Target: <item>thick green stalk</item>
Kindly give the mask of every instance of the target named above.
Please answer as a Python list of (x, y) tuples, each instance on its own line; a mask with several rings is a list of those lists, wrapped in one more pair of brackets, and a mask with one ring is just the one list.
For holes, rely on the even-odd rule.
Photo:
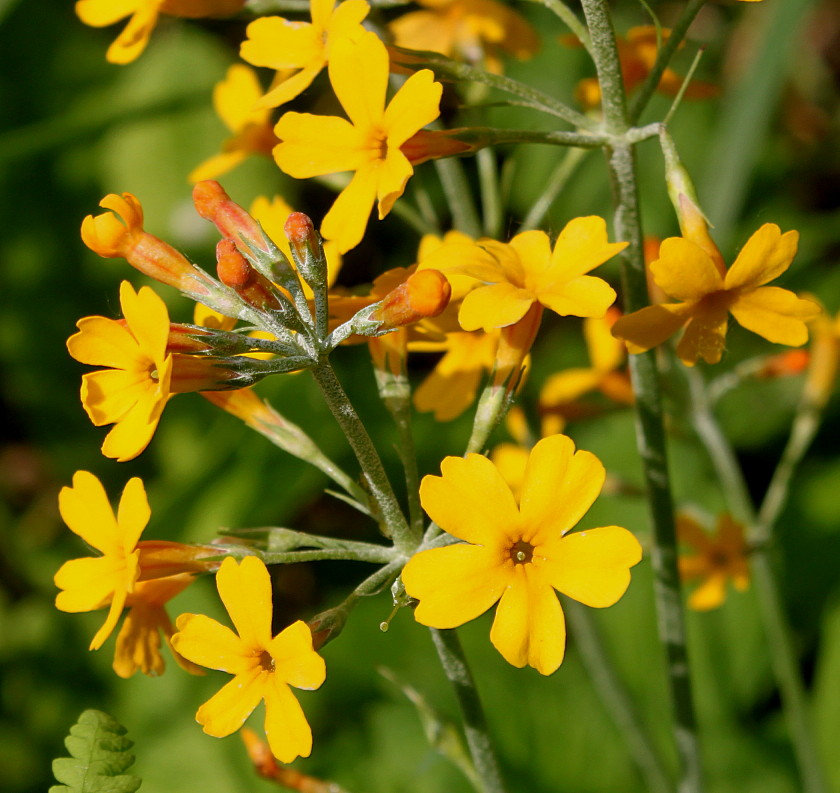
[(433, 640), (446, 676), (453, 686), (462, 715), (467, 743), (472, 757), (476, 772), (482, 783), (482, 793), (504, 793), (505, 789), (498, 762), (490, 737), (481, 701), (459, 639), (455, 630), (443, 630), (430, 628)]
[(468, 235), (476, 238), (481, 235), (481, 223), (473, 199), (472, 192), (461, 162), (455, 159), (450, 158), (433, 161), (435, 166), (450, 210), (455, 228)]
[(712, 414), (704, 382), (699, 372), (692, 370), (688, 374), (693, 422), (698, 435), (705, 447), (715, 469), (729, 509), (734, 518), (752, 529), (752, 535), (762, 540), (751, 552), (751, 566), (757, 599), (767, 639), (771, 662), (781, 695), (785, 717), (799, 768), (803, 793), (825, 793), (828, 789), (816, 749), (807, 698), (799, 666), (792, 632), (785, 610), (771, 556), (772, 545), (769, 541), (776, 521), (786, 500), (791, 476), (812, 438), (816, 428), (812, 417), (807, 420), (808, 427), (797, 429), (797, 420), (789, 442), (761, 508), (760, 517), (756, 515), (743, 474), (734, 450)]
[(329, 408), (347, 437), (361, 467), (370, 493), (379, 508), (386, 532), (399, 550), (408, 555), (412, 553), (420, 539), (410, 528), (400, 507), (379, 456), (364, 425), (356, 412), (328, 361), (324, 360), (311, 370)]
[(549, 179), (545, 189), (529, 210), (521, 226), (520, 231), (528, 230), (537, 228), (542, 222), (549, 210), (551, 205), (563, 189), (583, 158), (587, 150), (579, 148), (569, 148), (563, 155)]
[[(688, 661), (680, 579), (678, 571), (674, 508), (669, 475), (661, 396), (655, 353), (651, 352), (631, 356), (630, 367), (636, 401), (637, 423), (637, 445), (642, 462), (653, 528), (652, 564), (655, 576), (654, 588), (660, 637), (666, 652), (667, 671), (674, 711), (674, 734), (680, 765), (679, 793), (699, 793), (702, 789), (700, 753)], [(637, 190), (635, 152), (632, 144), (616, 142), (609, 153), (609, 166), (615, 193), (614, 227), (616, 238), (630, 243), (623, 256), (622, 273), (624, 308), (629, 313), (648, 304), (639, 200)], [(630, 125), (612, 23), (606, 0), (581, 0), (592, 39), (596, 68), (601, 88), (605, 123), (608, 132), (615, 136), (627, 135)]]

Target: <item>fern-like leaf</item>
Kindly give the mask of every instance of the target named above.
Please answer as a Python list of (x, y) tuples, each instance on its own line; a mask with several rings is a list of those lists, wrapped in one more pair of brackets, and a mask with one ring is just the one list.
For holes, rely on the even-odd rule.
[(57, 781), (64, 783), (50, 787), (49, 793), (133, 793), (141, 786), (141, 778), (124, 773), (134, 762), (135, 756), (128, 751), (134, 743), (125, 737), (126, 729), (107, 714), (93, 709), (83, 712), (64, 741), (71, 757), (56, 758), (52, 764), (53, 773)]

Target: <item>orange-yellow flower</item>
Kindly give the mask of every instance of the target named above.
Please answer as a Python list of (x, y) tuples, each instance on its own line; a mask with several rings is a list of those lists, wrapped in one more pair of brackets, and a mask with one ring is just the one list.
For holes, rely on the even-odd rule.
[(142, 481), (135, 477), (126, 484), (115, 516), (101, 482), (87, 470), (74, 473), (72, 487), (63, 487), (59, 495), (59, 508), (62, 518), (70, 529), (92, 547), (101, 552), (102, 556), (77, 559), (64, 563), (55, 576), (55, 584), (61, 591), (56, 598), (56, 606), (59, 610), (73, 613), (90, 611), (109, 606), (108, 616), (91, 641), (90, 650), (98, 649), (112, 632), (129, 595), (134, 591), (140, 572), (138, 541), (150, 518), (150, 511)]
[(724, 350), (729, 312), (745, 328), (772, 342), (798, 347), (808, 340), (807, 322), (821, 313), (818, 305), (785, 289), (765, 285), (786, 271), (795, 257), (798, 241), (798, 231), (782, 233), (777, 225), (768, 223), (755, 232), (743, 247), (732, 266), (727, 270), (713, 251), (683, 237), (668, 238), (661, 245), (659, 258), (649, 266), (655, 283), (668, 295), (683, 302), (649, 306), (619, 319), (612, 328), (613, 335), (626, 341), (630, 353), (640, 353), (659, 345), (684, 326), (685, 331), (677, 347), (677, 354), (686, 365), (694, 365), (699, 356), (709, 363), (718, 363)]
[(106, 58), (110, 63), (125, 64), (136, 59), (144, 50), (161, 14), (191, 18), (229, 15), (237, 12), (244, 4), (245, 0), (119, 0), (78, 0), (75, 7), (76, 13), (83, 23), (95, 27), (109, 26), (126, 17), (131, 17), (127, 25), (107, 51)]
[(501, 73), (502, 69), (499, 51), (509, 53), (521, 59), (529, 58), (539, 49), (540, 41), (536, 31), (523, 17), (508, 7), (494, 0), (417, 0), (423, 9), (406, 13), (388, 24), (398, 46), (412, 49), (438, 52), (451, 57), (457, 57), (472, 63), (485, 63), (490, 71)]
[(369, 4), (363, 0), (345, 0), (336, 7), (336, 0), (312, 0), (310, 7), (312, 23), (294, 22), (275, 16), (262, 17), (250, 23), (246, 30), (247, 39), (242, 43), (240, 53), (242, 58), (253, 65), (275, 69), (278, 74), (273, 86), (259, 102), (260, 107), (276, 107), (293, 99), (304, 91), (329, 61), (333, 44), (339, 37), (355, 37), (364, 32), (361, 23), (369, 11)]
[(254, 70), (241, 64), (235, 64), (230, 67), (224, 80), (216, 84), (213, 91), (213, 105), (217, 114), (233, 135), (222, 144), (222, 151), (201, 163), (187, 177), (193, 183), (207, 179), (213, 179), (231, 170), (253, 154), (270, 156), (272, 149), (278, 142), (274, 134), (269, 110), (255, 106), (262, 95), (262, 90)]
[(165, 303), (148, 287), (143, 287), (136, 293), (130, 283), (123, 281), (120, 287), (120, 300), (125, 322), (97, 316), (83, 318), (76, 324), (80, 331), (68, 339), (67, 345), (71, 356), (82, 363), (110, 367), (83, 375), (81, 393), (83, 406), (95, 427), (114, 423), (102, 446), (102, 454), (122, 462), (132, 459), (141, 453), (151, 440), (164, 407), (171, 396), (170, 385), (174, 359), (166, 351), (170, 323)]
[(320, 687), (326, 675), (324, 660), (313, 650), (311, 629), (302, 621), (297, 621), (272, 638), (272, 598), (270, 578), (265, 565), (255, 557), (247, 557), (239, 564), (229, 556), (223, 562), (216, 576), (218, 592), (238, 633), (203, 615), (183, 614), (176, 621), (178, 632), (172, 637), (173, 645), (184, 657), (202, 666), (227, 672), (235, 676), (220, 691), (198, 709), (196, 719), (207, 734), (222, 738), (238, 730), (260, 702), (266, 701), (265, 729), (271, 751), (280, 761), (288, 763), (300, 756), (309, 756), (312, 745), (312, 733), (301, 707), (289, 687), (311, 690)]
[(710, 610), (719, 607), (726, 599), (726, 580), (731, 579), (736, 590), (745, 591), (749, 585), (749, 572), (743, 526), (727, 514), (720, 515), (714, 534), (710, 535), (693, 519), (681, 513), (677, 518), (677, 529), (679, 540), (694, 548), (695, 554), (679, 556), (679, 567), (682, 580), (701, 582), (689, 597), (688, 604), (690, 608), (700, 611)]
[(409, 77), (386, 107), (385, 101), (389, 70), (388, 53), (374, 33), (366, 32), (354, 40), (344, 36), (332, 44), (329, 66), (330, 79), (334, 90), (350, 121), (336, 116), (319, 116), (292, 112), (284, 114), (274, 130), (281, 142), (274, 150), (275, 159), (282, 170), (297, 179), (351, 170), (354, 174), (323, 220), (320, 233), (327, 239), (335, 241), (343, 253), (361, 242), (372, 206), (378, 202), (379, 219), (384, 218), (401, 195), (414, 169), (400, 147), (415, 133), (438, 117), (442, 86), (434, 81), (432, 71), (424, 69)]
[(555, 671), (563, 660), (565, 645), (565, 621), (555, 590), (592, 607), (612, 606), (628, 589), (631, 567), (641, 560), (641, 547), (633, 535), (622, 527), (610, 526), (568, 533), (597, 498), (606, 477), (603, 465), (588, 451), (575, 451), (572, 440), (556, 434), (535, 444), (528, 459), (519, 505), (494, 463), (479, 454), (445, 458), (441, 465), (442, 476), (425, 476), (419, 492), (424, 509), (441, 528), (464, 542), (420, 552), (409, 560), (402, 574), (407, 593), (420, 601), (414, 612), (419, 623), (438, 628), (454, 628), (481, 615), (499, 601), (489, 638), (506, 660), (517, 667), (529, 665), (546, 675)]

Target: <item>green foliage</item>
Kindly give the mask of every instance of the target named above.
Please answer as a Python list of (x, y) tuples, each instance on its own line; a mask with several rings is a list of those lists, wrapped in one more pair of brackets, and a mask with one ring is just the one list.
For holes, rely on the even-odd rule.
[(111, 717), (101, 711), (90, 709), (83, 712), (65, 740), (65, 744), (71, 756), (53, 760), (53, 772), (57, 780), (66, 784), (52, 786), (48, 793), (134, 793), (142, 783), (139, 777), (124, 773), (135, 761), (134, 755), (128, 752), (134, 742), (125, 737), (126, 729)]

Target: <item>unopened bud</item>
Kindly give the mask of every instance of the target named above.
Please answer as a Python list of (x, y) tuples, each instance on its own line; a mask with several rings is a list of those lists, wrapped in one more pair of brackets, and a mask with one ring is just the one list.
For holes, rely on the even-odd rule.
[(216, 247), (218, 277), (221, 282), (232, 289), (245, 301), (259, 310), (283, 311), (285, 308), (282, 299), (271, 282), (255, 270), (248, 260), (241, 254), (232, 240), (223, 238)]
[(240, 242), (252, 250), (268, 253), (270, 248), (258, 223), (245, 209), (233, 202), (219, 183), (214, 180), (206, 180), (197, 183), (193, 189), (193, 199), (196, 210), (200, 216), (214, 223), (221, 235), (234, 242)]
[(425, 318), (439, 316), (448, 305), (451, 295), (451, 287), (447, 279), (439, 270), (426, 269), (416, 272), (382, 299), (370, 318), (382, 322), (381, 330), (406, 326)]
[(294, 212), (289, 215), (284, 226), (285, 233), (289, 241), (296, 268), (310, 288), (315, 289), (325, 289), (328, 281), (328, 268), (321, 240), (310, 218), (303, 213)]
[(140, 581), (162, 578), (184, 573), (193, 573), (212, 572), (220, 566), (224, 552), (221, 548), (210, 545), (197, 545), (161, 540), (142, 540), (136, 545), (139, 551)]
[(169, 244), (143, 230), (143, 211), (140, 202), (130, 192), (121, 195), (109, 194), (101, 200), (99, 205), (111, 211), (95, 216), (89, 215), (82, 221), (81, 236), (86, 246), (101, 256), (107, 258), (124, 258), (131, 266), (160, 282), (194, 295), (209, 295), (206, 275)]
[(534, 302), (522, 319), (512, 325), (501, 328), (501, 333), (496, 355), (493, 380), (495, 386), (506, 385), (506, 390), (509, 394), (519, 385), (528, 355), (535, 339), (541, 323), (543, 308), (541, 304)]
[(426, 130), (420, 130), (400, 146), (400, 150), (414, 167), (429, 160), (461, 155), (478, 150), (481, 146), (477, 140), (469, 142), (458, 137), (462, 133), (468, 133), (468, 130), (448, 130), (444, 131)]

